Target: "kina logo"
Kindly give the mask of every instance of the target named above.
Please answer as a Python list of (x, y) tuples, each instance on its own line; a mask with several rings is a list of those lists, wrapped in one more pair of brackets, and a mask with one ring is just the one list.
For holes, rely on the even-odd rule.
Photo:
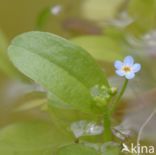
[(122, 148), (121, 152), (126, 152), (124, 153), (128, 152), (127, 153), (137, 154), (141, 155), (139, 154), (154, 154), (155, 152), (155, 147), (153, 146), (141, 146), (140, 144), (134, 145), (132, 142), (129, 148), (125, 143), (122, 144)]

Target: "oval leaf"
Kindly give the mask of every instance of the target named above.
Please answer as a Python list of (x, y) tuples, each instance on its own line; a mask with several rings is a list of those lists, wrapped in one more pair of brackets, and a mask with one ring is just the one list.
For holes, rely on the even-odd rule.
[(44, 155), (52, 155), (56, 148), (60, 145), (64, 145), (72, 141), (71, 137), (67, 139), (59, 130), (52, 125), (44, 122), (36, 121), (34, 122), (20, 123), (14, 124), (4, 128), (0, 131), (0, 154), (3, 155)]
[(23, 73), (46, 88), (49, 92), (50, 99), (53, 101), (54, 105), (58, 105), (62, 107), (63, 105), (67, 105), (73, 108), (79, 109), (85, 112), (99, 111), (94, 100), (93, 99), (90, 92), (91, 88), (96, 85), (104, 85), (107, 87), (109, 87), (107, 80), (103, 73), (99, 67), (93, 59), (85, 50), (58, 36), (49, 33), (43, 32), (28, 32), (17, 37), (13, 40), (9, 48), (9, 54), (10, 58), (17, 68)]

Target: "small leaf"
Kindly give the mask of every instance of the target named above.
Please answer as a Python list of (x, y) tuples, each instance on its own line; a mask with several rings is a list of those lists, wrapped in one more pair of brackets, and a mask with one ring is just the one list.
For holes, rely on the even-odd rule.
[(70, 142), (72, 138), (65, 139), (64, 135), (57, 129), (52, 125), (44, 122), (36, 121), (35, 122), (19, 123), (11, 125), (0, 130), (0, 154), (3, 155), (44, 155), (51, 155), (54, 151), (60, 144), (63, 145)]
[(43, 106), (47, 101), (44, 97), (44, 99), (35, 99), (27, 102), (23, 102), (25, 103), (19, 106), (15, 109), (16, 112), (20, 111), (24, 111), (33, 109), (34, 108)]
[(39, 15), (38, 16), (36, 23), (36, 29), (40, 30), (43, 29), (43, 28), (48, 20), (49, 16), (51, 15), (50, 10), (52, 8), (48, 7), (44, 9), (43, 9)]
[(49, 33), (41, 32), (30, 32), (21, 35), (15, 38), (12, 42), (9, 48), (9, 54), (10, 58), (17, 68), (23, 73), (46, 88), (49, 92), (51, 101), (51, 104), (63, 106), (66, 105), (71, 107), (86, 112), (100, 111), (96, 106), (96, 104), (91, 95), (90, 91), (93, 86), (97, 84), (102, 85), (109, 87), (108, 82), (104, 74), (96, 63), (92, 58), (85, 50), (58, 36)]
[(95, 149), (85, 146), (81, 144), (70, 144), (72, 145), (65, 146), (59, 149), (57, 153), (57, 155), (99, 155), (99, 154)]

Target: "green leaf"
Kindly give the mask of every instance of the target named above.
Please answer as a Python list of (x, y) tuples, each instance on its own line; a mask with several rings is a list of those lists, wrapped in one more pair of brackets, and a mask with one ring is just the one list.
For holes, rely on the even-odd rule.
[(30, 110), (34, 108), (39, 107), (46, 103), (47, 100), (45, 99), (37, 99), (35, 100), (34, 98), (34, 100), (27, 102), (24, 104), (18, 107), (17, 107), (15, 111), (19, 112), (17, 111), (23, 111)]
[(97, 121), (98, 117), (98, 114), (97, 116), (92, 114), (93, 113), (84, 113), (80, 111), (76, 110), (66, 109), (57, 108), (49, 106), (48, 107), (48, 111), (56, 127), (57, 126), (59, 128), (63, 128), (65, 132), (66, 131), (70, 131), (69, 130), (71, 131), (70, 127), (72, 123), (77, 121), (80, 120), (87, 120), (91, 122), (93, 121)]
[(107, 79), (102, 71), (93, 59), (85, 50), (58, 36), (49, 33), (43, 32), (29, 32), (19, 36), (14, 39), (8, 49), (10, 58), (16, 67), (23, 73), (32, 79), (40, 84), (48, 90), (50, 95), (49, 95), (51, 100), (54, 105), (62, 106), (66, 105), (79, 110), (86, 112), (96, 112), (100, 110), (96, 106), (96, 104), (92, 97), (90, 92), (92, 88), (96, 85), (103, 85), (109, 87)]
[(85, 146), (81, 144), (70, 144), (72, 145), (65, 146), (59, 149), (56, 155), (99, 155), (99, 154), (95, 149)]
[(116, 147), (118, 146), (114, 147), (116, 146), (111, 146), (107, 148), (106, 149), (103, 153), (102, 155), (120, 155), (121, 152), (120, 147)]
[(90, 53), (95, 59), (103, 61), (112, 62), (117, 59), (122, 59), (122, 53), (121, 53), (123, 46), (122, 48), (122, 43), (120, 38), (114, 38), (106, 36), (81, 36), (83, 37), (79, 37), (71, 40), (74, 42), (74, 43), (81, 46), (85, 49), (90, 52)]
[(0, 130), (0, 154), (3, 155), (44, 155), (52, 155), (52, 154), (59, 145), (64, 145), (67, 143), (71, 142), (71, 138), (65, 139), (65, 138), (60, 131), (61, 130), (56, 129), (53, 125), (43, 122), (36, 121), (36, 122), (19, 123), (11, 125)]

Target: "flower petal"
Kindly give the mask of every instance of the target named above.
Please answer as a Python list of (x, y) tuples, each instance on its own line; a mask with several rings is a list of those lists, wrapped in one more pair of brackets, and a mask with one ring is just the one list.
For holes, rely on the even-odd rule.
[(132, 66), (134, 62), (134, 60), (132, 56), (127, 56), (126, 58), (125, 56), (124, 63), (125, 65), (129, 65)]
[(124, 76), (128, 79), (133, 79), (135, 76), (134, 72), (130, 72), (128, 73)]
[(120, 61), (115, 61), (114, 65), (116, 69), (121, 69), (123, 65), (124, 64)]
[(125, 72), (121, 70), (116, 70), (116, 74), (120, 76), (124, 76), (125, 74)]
[(135, 73), (141, 70), (141, 65), (137, 63), (135, 64), (134, 64), (132, 68), (134, 73)]

